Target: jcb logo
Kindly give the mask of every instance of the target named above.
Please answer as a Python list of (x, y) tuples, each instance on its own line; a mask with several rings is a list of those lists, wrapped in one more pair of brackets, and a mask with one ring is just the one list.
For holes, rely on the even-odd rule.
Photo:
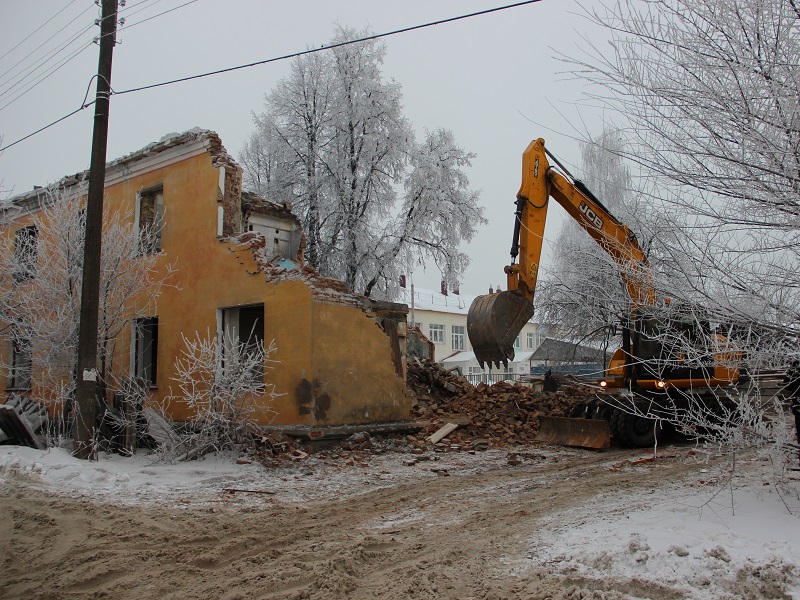
[(602, 229), (603, 225), (603, 220), (582, 200), (579, 208), (586, 218), (598, 229)]

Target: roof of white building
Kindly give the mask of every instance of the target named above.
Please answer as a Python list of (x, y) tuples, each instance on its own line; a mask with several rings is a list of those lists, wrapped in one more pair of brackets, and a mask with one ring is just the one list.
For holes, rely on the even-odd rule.
[[(423, 310), (466, 315), (472, 302), (476, 296), (472, 295), (456, 294), (451, 291), (448, 295), (444, 295), (439, 292), (429, 289), (414, 286), (413, 303), (415, 310)], [(412, 301), (411, 287), (401, 288), (396, 301), (404, 303), (411, 307)]]
[[(466, 294), (458, 294), (454, 292), (445, 295), (440, 292), (425, 288), (420, 288), (415, 286), (413, 297), (413, 309), (418, 310), (431, 311), (445, 313), (467, 315), (471, 304), (477, 296)], [(412, 300), (411, 287), (400, 288), (400, 293), (395, 301), (407, 304), (411, 309), (412, 305)], [(529, 322), (534, 323), (533, 318)]]

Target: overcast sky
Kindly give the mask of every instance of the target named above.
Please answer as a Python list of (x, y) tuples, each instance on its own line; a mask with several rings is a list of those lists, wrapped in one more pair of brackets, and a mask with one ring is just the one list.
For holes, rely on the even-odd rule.
[[(542, 0), (537, 3), (385, 38), (387, 53), (383, 74), (402, 84), (405, 112), (420, 138), (426, 128), (451, 128), (459, 145), (477, 155), (468, 173), (472, 186), (480, 191), (489, 223), (466, 248), (473, 261), (460, 287), (464, 293), (484, 293), (490, 285), (506, 284), (502, 266), (508, 263), (515, 195), (520, 184), (521, 154), (531, 139), (544, 136), (551, 151), (577, 169), (580, 148), (573, 139), (576, 127), (600, 134), (601, 118), (590, 109), (579, 107), (583, 86), (561, 74), (566, 67), (553, 56), (558, 51), (574, 55), (583, 35), (594, 35), (573, 0)], [(279, 56), (328, 43), (336, 23), (380, 33), (509, 4), (511, 0), (407, 0), (399, 2), (312, 0), (273, 2), (262, 0), (128, 0), (122, 15), (127, 19), (114, 52), (112, 87), (117, 91)], [(6, 145), (80, 107), (97, 67), (97, 46), (90, 42), (100, 29), (92, 24), (100, 12), (92, 0), (0, 0), (0, 132)], [(253, 127), (251, 113), (262, 110), (263, 97), (288, 70), (287, 60), (185, 83), (112, 97), (108, 147), (108, 160), (128, 154), (169, 133), (199, 127), (216, 131), (231, 154), (237, 157)], [(93, 107), (1, 153), (0, 176), (4, 190), (17, 194), (89, 168)], [(57, 57), (24, 86), (11, 87), (34, 63), (83, 31), (75, 43), (56, 52)], [(440, 274), (432, 267), (412, 274), (416, 286), (437, 287)], [(563, 214), (560, 208), (551, 211), (547, 236), (553, 240)], [(84, 46), (84, 50), (46, 78), (41, 77)], [(25, 95), (14, 98), (37, 79), (43, 79)]]

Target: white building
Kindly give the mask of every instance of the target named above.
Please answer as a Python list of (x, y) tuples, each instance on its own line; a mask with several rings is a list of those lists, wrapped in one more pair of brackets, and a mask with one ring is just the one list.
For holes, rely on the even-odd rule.
[[(408, 325), (417, 327), (435, 344), (435, 360), (445, 368), (460, 367), (463, 374), (477, 381), (480, 375), (488, 374), (490, 370), (481, 368), (475, 358), (466, 330), (467, 313), (475, 296), (453, 292), (443, 293), (428, 289), (415, 287), (413, 294), (410, 287), (402, 288), (397, 301), (409, 305)], [(503, 367), (490, 369), (492, 374), (513, 374), (510, 378), (530, 373), (529, 357), (538, 347), (545, 336), (539, 324), (529, 321), (518, 336), (515, 345), (515, 361), (509, 364), (507, 369)], [(492, 377), (481, 380), (493, 380), (497, 377)]]

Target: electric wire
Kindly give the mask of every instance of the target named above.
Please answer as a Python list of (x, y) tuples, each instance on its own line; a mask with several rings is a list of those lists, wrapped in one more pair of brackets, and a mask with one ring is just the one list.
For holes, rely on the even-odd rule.
[[(111, 93), (117, 95), (127, 94), (202, 78), (289, 59), (359, 43), (373, 40), (458, 21), (541, 2), (543, 0), (525, 0), (520, 2), (421, 24), (333, 44), (325, 45), (319, 47), (251, 63), (190, 76), (154, 84), (147, 85)], [(94, 101), (83, 104), (77, 109), (44, 126), (39, 129), (0, 148), (0, 153), (69, 118), (93, 104)]]
[[(6, 108), (31, 91), (57, 71), (79, 55), (94, 43), (99, 41), (100, 38), (94, 38), (92, 43), (87, 44), (76, 51), (53, 68), (5, 104), (0, 107), (0, 111)], [(27, 78), (31, 76), (58, 53), (64, 50), (73, 43), (86, 31), (103, 20), (100, 19), (79, 33), (70, 40), (52, 52), (47, 59), (39, 66), (6, 90), (0, 93), (0, 98), (11, 92)], [(137, 25), (146, 21), (148, 21), (193, 3), (198, 0), (190, 0), (190, 1), (137, 22), (124, 28)], [(163, 0), (155, 0), (155, 3), (143, 7), (131, 14), (135, 14), (153, 6)], [(139, 6), (152, 0), (144, 0), (132, 6)], [(117, 16), (128, 8), (124, 7), (117, 12)], [(117, 35), (117, 31), (112, 35)]]
[[(89, 10), (91, 10), (94, 5), (90, 5), (60, 29), (46, 41), (42, 43), (36, 48), (4, 72), (0, 74), (0, 79), (1, 79), (18, 66), (26, 61), (34, 55), (41, 49), (49, 43), (53, 41), (56, 37)], [(79, 33), (74, 35), (66, 42), (61, 45), (55, 52), (60, 51), (65, 45), (69, 45), (79, 36), (89, 29), (95, 23), (82, 29)], [(0, 86), (5, 85), (8, 81), (0, 82)], [(10, 77), (16, 77), (20, 73), (16, 73)], [(30, 70), (31, 67), (25, 67)], [(50, 53), (52, 56), (53, 52)]]
[(70, 6), (78, 0), (72, 0), (54, 15), (29, 34), (14, 46), (5, 52), (4, 54), (0, 55), (0, 61), (41, 30), (46, 25)]
[[(157, 14), (143, 19), (132, 24), (125, 24), (124, 29), (153, 19), (184, 7), (199, 0), (191, 0), (182, 4), (166, 10)], [(142, 2), (135, 4), (130, 7), (126, 7), (119, 11), (121, 13), (136, 6), (150, 2), (152, 3), (126, 15), (125, 18), (127, 19), (136, 14), (153, 7), (164, 0), (142, 0)]]
[(221, 74), (303, 56), (315, 53), (364, 42), (449, 23), (470, 18), (541, 2), (543, 0), (525, 0), (520, 2), (435, 21), (381, 33), (375, 34), (352, 40), (325, 45), (319, 47), (250, 63), (203, 73), (158, 83), (146, 85), (121, 91), (115, 93), (119, 95), (147, 90)]
[[(34, 89), (63, 67), (89, 48), (93, 46), (93, 42), (89, 42), (75, 51), (69, 56), (53, 67), (46, 73), (42, 75), (39, 79), (32, 83), (18, 94), (0, 107), (0, 111), (5, 109)], [(0, 98), (4, 95), (0, 94)]]

